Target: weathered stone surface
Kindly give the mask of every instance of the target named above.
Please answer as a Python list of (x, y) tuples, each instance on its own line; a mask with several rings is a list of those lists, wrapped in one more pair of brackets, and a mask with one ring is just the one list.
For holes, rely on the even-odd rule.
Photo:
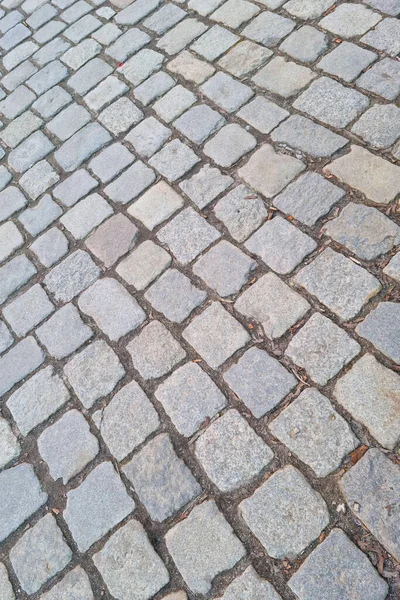
[(239, 108), (254, 95), (253, 91), (247, 86), (239, 82), (230, 76), (223, 73), (219, 72), (201, 86), (200, 91), (218, 106), (229, 113), (233, 112)]
[(338, 468), (346, 455), (353, 451), (359, 443), (345, 419), (336, 412), (329, 400), (313, 387), (303, 391), (285, 410), (269, 424), (269, 428), (274, 435), (315, 472), (318, 477), (325, 477)]
[(347, 139), (338, 135), (306, 118), (296, 114), (288, 119), (271, 133), (271, 140), (281, 142), (312, 156), (318, 158), (330, 156), (350, 142)]
[(387, 508), (395, 505), (400, 492), (400, 468), (387, 457), (378, 448), (372, 448), (341, 478), (341, 486), (350, 509), (358, 508), (356, 518), (361, 520), (373, 534), (396, 559), (400, 557), (399, 524), (394, 510)]
[(381, 19), (380, 15), (362, 5), (350, 4), (346, 4), (342, 6), (339, 6), (332, 12), (323, 18), (320, 22), (321, 27), (333, 33), (342, 37), (349, 38), (359, 36), (375, 26)]
[(199, 157), (186, 145), (179, 140), (175, 139), (167, 144), (163, 149), (156, 154), (150, 159), (149, 164), (154, 167), (157, 171), (171, 182), (175, 181), (191, 170), (193, 166), (199, 162)]
[(348, 82), (355, 80), (360, 74), (366, 68), (377, 59), (377, 54), (350, 42), (344, 41), (337, 46), (333, 51), (325, 55), (318, 63), (318, 67), (331, 74), (335, 75)]
[(383, 272), (394, 279), (400, 282), (400, 253), (397, 253), (390, 261), (384, 269)]
[(287, 98), (296, 94), (311, 82), (315, 78), (316, 74), (312, 72), (309, 68), (295, 63), (279, 56), (274, 58), (253, 77), (252, 79), (258, 86), (282, 97)]
[(400, 375), (381, 365), (372, 355), (366, 354), (336, 383), (334, 391), (335, 398), (352, 416), (355, 420), (361, 422), (377, 440), (380, 444), (386, 448), (392, 449), (399, 440), (400, 422), (400, 415), (397, 409), (400, 395)]
[(201, 493), (201, 488), (186, 465), (176, 454), (168, 434), (163, 433), (150, 441), (125, 465), (123, 472), (132, 483), (137, 494), (154, 521), (161, 522), (173, 515)]
[(0, 304), (4, 303), (13, 293), (30, 280), (37, 271), (37, 270), (33, 263), (23, 254), (12, 259), (0, 267)]
[[(265, 483), (239, 505), (240, 514), (248, 526), (260, 541), (270, 556), (280, 559), (287, 557), (292, 558), (298, 555), (314, 540), (319, 536), (321, 532), (329, 523), (329, 515), (325, 502), (318, 492), (314, 491), (302, 474), (292, 466), (288, 465), (270, 476)], [(264, 516), (267, 511), (268, 519)]]
[[(221, 58), (218, 64), (223, 68), (234, 76), (239, 78), (252, 72), (256, 69), (261, 66), (272, 56), (272, 51), (251, 41), (246, 40), (234, 46), (225, 56)], [(231, 17), (235, 19), (235, 13), (231, 13)]]
[(400, 364), (400, 329), (399, 331), (400, 321), (399, 304), (394, 302), (382, 302), (356, 327), (356, 332), (362, 337), (368, 340), (380, 351), (395, 362)]
[(60, 596), (64, 600), (93, 600), (94, 598), (89, 579), (84, 570), (78, 566), (74, 570), (69, 572), (66, 576), (49, 591), (41, 596), (41, 600), (59, 600)]
[(150, 240), (146, 240), (140, 245), (124, 260), (116, 268), (117, 273), (129, 284), (134, 286), (137, 290), (141, 290), (145, 288), (165, 270), (170, 264), (172, 260), (169, 254), (162, 248)]
[(117, 598), (131, 598), (135, 600), (148, 600), (169, 582), (169, 574), (162, 560), (154, 550), (141, 524), (133, 519), (115, 533), (107, 542), (102, 550), (94, 555), (93, 560), (113, 596)]
[(377, 104), (364, 113), (352, 128), (352, 131), (358, 135), (373, 147), (380, 149), (390, 147), (400, 136), (400, 109), (393, 104), (382, 105)]
[(236, 123), (225, 126), (210, 140), (205, 144), (203, 151), (208, 156), (218, 165), (224, 167), (229, 167), (240, 160), (240, 158), (249, 152), (255, 147), (257, 142), (255, 138)]
[(179, 432), (188, 437), (197, 431), (205, 420), (213, 417), (226, 406), (227, 401), (223, 394), (207, 374), (196, 363), (187, 363), (178, 369), (171, 375), (156, 389), (155, 396), (160, 402)]
[(44, 279), (44, 283), (47, 288), (54, 296), (56, 300), (65, 302), (72, 300), (75, 296), (88, 287), (100, 276), (100, 270), (93, 261), (88, 253), (81, 250), (77, 250), (49, 272)]
[[(324, 595), (331, 600), (339, 600), (357, 594), (365, 594), (372, 600), (384, 600), (388, 590), (387, 583), (381, 578), (368, 559), (349, 539), (341, 529), (335, 528), (325, 540), (314, 550), (288, 582), (290, 589), (298, 596), (299, 600), (307, 600)], [(353, 565), (350, 571), (348, 565)]]
[(381, 283), (367, 271), (349, 259), (331, 249), (327, 248), (311, 263), (298, 272), (294, 278), (295, 282), (303, 287), (331, 310), (338, 315), (341, 320), (348, 320), (356, 316), (363, 306), (367, 302), (381, 290)]
[(234, 239), (239, 242), (243, 242), (254, 231), (259, 227), (267, 215), (267, 211), (263, 202), (258, 196), (253, 193), (251, 189), (243, 185), (239, 185), (230, 192), (219, 201), (214, 208), (214, 212), (216, 216), (225, 226)]
[(314, 62), (328, 47), (328, 37), (320, 31), (310, 26), (306, 25), (294, 32), (281, 43), (280, 49), (294, 58), (302, 62)]
[(264, 11), (254, 19), (250, 24), (246, 26), (242, 33), (245, 36), (268, 47), (273, 47), (283, 38), (287, 36), (295, 27), (295, 21), (268, 11)]
[(363, 74), (356, 82), (357, 85), (365, 90), (379, 95), (388, 100), (395, 100), (400, 92), (400, 67), (397, 60), (389, 58), (385, 58), (378, 62), (370, 69)]
[(183, 199), (173, 188), (163, 181), (159, 181), (142, 195), (139, 199), (130, 206), (128, 210), (129, 214), (140, 221), (150, 230), (152, 230), (170, 217), (180, 208), (184, 205)]
[(289, 115), (288, 111), (285, 110), (262, 96), (256, 96), (256, 98), (243, 107), (241, 109), (237, 114), (241, 118), (261, 132), (264, 133), (268, 133)]
[(121, 214), (116, 214), (99, 227), (85, 242), (87, 247), (96, 257), (100, 259), (107, 269), (117, 262), (117, 260), (130, 251), (134, 245), (138, 232), (137, 227), (125, 216)]
[(228, 492), (247, 484), (269, 464), (273, 457), (273, 452), (252, 429), (236, 410), (230, 410), (210, 425), (201, 435), (195, 443), (195, 455), (208, 476), (222, 492)]
[(192, 201), (201, 209), (202, 209), (215, 199), (218, 195), (224, 191), (233, 183), (233, 179), (229, 176), (223, 174), (217, 169), (207, 164), (201, 168), (199, 172), (194, 175), (189, 179), (183, 181), (178, 185)]
[(179, 271), (175, 269), (168, 269), (149, 289), (145, 295), (146, 300), (151, 304), (153, 308), (159, 312), (163, 313), (166, 318), (173, 322), (180, 323), (186, 319), (193, 311), (196, 308), (203, 303), (207, 295), (204, 291), (194, 286), (188, 278)]
[(21, 525), (47, 501), (47, 494), (42, 491), (41, 485), (35, 474), (32, 465), (23, 463), (0, 473), (0, 495), (1, 499), (0, 506), (0, 541), (4, 541), (7, 537)]
[[(20, 445), (9, 424), (4, 418), (0, 418), (0, 469), (7, 465), (10, 461), (19, 456), (20, 452)], [(0, 590), (2, 589), (0, 586)]]
[(0, 396), (1, 396), (24, 378), (35, 370), (44, 362), (45, 358), (43, 351), (31, 335), (21, 341), (0, 358)]
[(252, 598), (262, 598), (265, 600), (281, 600), (281, 596), (276, 591), (272, 585), (266, 580), (260, 577), (252, 566), (249, 566), (242, 574), (233, 580), (233, 582), (229, 584), (222, 596), (218, 596), (218, 600), (249, 600)]
[(61, 359), (73, 353), (93, 335), (91, 328), (84, 323), (81, 318), (79, 312), (75, 306), (71, 304), (67, 304), (58, 310), (42, 325), (36, 330), (36, 334), (39, 340), (46, 348), (52, 357), (57, 359)]
[(221, 572), (232, 568), (246, 553), (245, 548), (233, 532), (231, 527), (220, 512), (213, 501), (207, 501), (193, 509), (188, 517), (170, 529), (166, 536), (167, 547), (183, 578), (193, 593), (206, 593), (210, 590), (214, 577)]
[(111, 529), (132, 512), (135, 506), (134, 501), (129, 497), (121, 480), (111, 462), (103, 462), (94, 469), (78, 487), (68, 492), (66, 509), (64, 511), (64, 518), (80, 551), (85, 552), (96, 541), (102, 537)]
[(9, 579), (7, 570), (3, 563), (0, 563), (0, 590), (3, 596), (4, 600), (15, 600), (15, 597), (13, 589)]
[(17, 335), (22, 336), (26, 335), (31, 329), (42, 321), (54, 311), (54, 307), (44, 290), (39, 284), (35, 284), (24, 293), (7, 305), (3, 310), (3, 315)]

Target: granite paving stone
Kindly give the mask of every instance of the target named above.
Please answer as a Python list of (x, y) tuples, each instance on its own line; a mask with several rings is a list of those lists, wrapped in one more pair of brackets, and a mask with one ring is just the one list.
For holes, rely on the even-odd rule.
[(400, 93), (400, 66), (397, 60), (389, 58), (384, 58), (378, 62), (356, 80), (356, 84), (364, 91), (368, 91), (383, 97), (385, 100), (395, 100)]
[(194, 107), (185, 112), (174, 122), (174, 126), (190, 140), (196, 144), (200, 144), (203, 142), (222, 126), (225, 124), (225, 120), (222, 115), (205, 104), (201, 104)]
[(400, 363), (399, 326), (399, 314), (400, 304), (393, 302), (381, 302), (373, 311), (369, 313), (365, 319), (357, 326), (356, 331), (359, 335), (369, 341), (380, 351), (386, 356), (398, 364)]
[(181, 115), (186, 110), (196, 102), (196, 96), (188, 89), (180, 85), (176, 85), (161, 98), (154, 103), (153, 108), (157, 114), (164, 122), (169, 123)]
[(350, 142), (345, 137), (337, 135), (328, 129), (300, 115), (293, 115), (272, 132), (271, 139), (276, 142), (282, 143), (317, 158), (329, 157), (348, 144)]
[(192, 201), (201, 209), (209, 204), (219, 195), (224, 191), (233, 183), (233, 179), (229, 176), (222, 174), (220, 170), (206, 163), (197, 173), (188, 179), (182, 181), (179, 186)]
[[(221, 58), (217, 64), (234, 76), (240, 78), (251, 73), (264, 64), (272, 55), (272, 51), (260, 45), (248, 40), (246, 40), (237, 44), (227, 53)], [(237, 12), (229, 14), (229, 19), (236, 18)]]
[(188, 51), (184, 50), (175, 58), (170, 61), (167, 66), (167, 69), (172, 73), (181, 75), (185, 80), (199, 84), (203, 83), (206, 79), (215, 73), (215, 68), (208, 63), (198, 58)]
[(66, 574), (62, 580), (51, 588), (52, 589), (41, 596), (41, 600), (57, 600), (60, 596), (68, 600), (74, 600), (74, 596), (79, 600), (94, 600), (92, 589), (87, 575), (83, 569), (79, 566)]
[(244, 28), (242, 32), (244, 36), (267, 47), (273, 47), (282, 39), (288, 35), (295, 28), (295, 22), (291, 19), (282, 16), (269, 11), (265, 11), (256, 17)]
[(110, 267), (118, 261), (123, 256), (129, 252), (135, 244), (138, 233), (138, 228), (124, 215), (118, 213), (107, 220), (87, 239), (85, 243), (90, 252), (100, 259), (106, 268)]
[(352, 126), (352, 132), (357, 135), (374, 148), (379, 149), (384, 149), (392, 145), (400, 136), (400, 109), (393, 104), (385, 104), (387, 105), (376, 104), (360, 117), (360, 119)]
[(343, 41), (330, 52), (324, 56), (317, 64), (318, 67), (329, 74), (334, 75), (347, 82), (353, 82), (360, 74), (364, 70), (378, 58), (377, 54), (371, 51), (361, 47), (351, 42)]
[(233, 112), (239, 108), (255, 94), (250, 87), (238, 81), (229, 75), (219, 72), (209, 79), (200, 87), (200, 91), (219, 107), (229, 113)]
[(128, 209), (128, 213), (136, 219), (143, 223), (147, 229), (152, 230), (168, 219), (178, 210), (183, 207), (184, 203), (182, 197), (169, 185), (163, 181), (159, 181), (135, 201)]
[(219, 600), (236, 600), (245, 599), (253, 597), (261, 597), (267, 600), (281, 600), (281, 597), (267, 580), (260, 577), (254, 568), (250, 566), (240, 575), (233, 580), (224, 591), (223, 595), (219, 597)]
[(153, 167), (170, 182), (174, 182), (191, 170), (201, 159), (195, 154), (191, 148), (177, 139), (175, 139), (167, 144), (149, 160), (149, 164)]
[(182, 273), (175, 269), (168, 269), (147, 291), (145, 294), (146, 299), (156, 311), (160, 312), (168, 319), (173, 322), (180, 323), (186, 319), (195, 309), (203, 303), (207, 295), (205, 291), (201, 290), (192, 284), (190, 280)]
[(7, 570), (3, 563), (0, 563), (0, 589), (4, 597), (4, 600), (15, 600), (15, 596), (8, 574)]
[(225, 196), (219, 200), (214, 209), (215, 216), (223, 223), (233, 238), (239, 242), (243, 242), (254, 231), (258, 228), (267, 216), (267, 211), (262, 200), (247, 187), (243, 185), (239, 185)]
[(43, 288), (40, 284), (35, 284), (7, 305), (3, 310), (3, 316), (17, 335), (21, 337), (25, 336), (30, 330), (40, 323), (54, 311), (54, 307)]
[(189, 47), (190, 49), (202, 57), (209, 61), (212, 61), (218, 58), (236, 43), (240, 38), (230, 31), (219, 25), (214, 25), (209, 29)]
[(277, 56), (270, 61), (259, 71), (253, 76), (252, 81), (261, 88), (278, 95), (284, 98), (288, 98), (296, 94), (308, 85), (317, 75), (309, 68), (298, 64), (279, 56)]
[(170, 75), (162, 71), (158, 71), (134, 89), (134, 97), (145, 106), (147, 106), (173, 88), (176, 82)]
[(390, 277), (397, 281), (400, 281), (400, 255), (398, 252), (390, 261), (382, 271)]
[(112, 181), (104, 190), (104, 192), (114, 203), (126, 204), (137, 197), (155, 181), (156, 177), (154, 171), (148, 167), (142, 161), (138, 160), (135, 163), (125, 171), (117, 178)]
[(1, 418), (0, 421), (0, 469), (2, 469), (11, 461), (16, 458), (20, 455), (21, 449), (20, 445), (9, 424), (5, 419)]
[(149, 158), (158, 151), (166, 140), (168, 140), (172, 133), (170, 129), (164, 125), (154, 117), (150, 116), (142, 121), (128, 133), (125, 139), (129, 144), (131, 144), (140, 157), (145, 158)]
[(350, 3), (347, 3), (342, 6), (335, 7), (335, 10), (327, 15), (319, 22), (321, 27), (341, 37), (348, 38), (357, 37), (364, 33), (379, 23), (381, 19), (381, 15), (364, 6)]
[(116, 271), (129, 285), (133, 285), (138, 290), (144, 289), (166, 269), (170, 264), (172, 260), (170, 255), (162, 248), (150, 240), (146, 240), (141, 244), (124, 260), (117, 266)]
[(46, 348), (51, 356), (57, 359), (62, 359), (74, 352), (88, 340), (93, 334), (91, 328), (84, 323), (81, 318), (79, 312), (74, 305), (69, 303), (58, 310), (46, 322), (36, 329), (36, 335), (39, 340)]

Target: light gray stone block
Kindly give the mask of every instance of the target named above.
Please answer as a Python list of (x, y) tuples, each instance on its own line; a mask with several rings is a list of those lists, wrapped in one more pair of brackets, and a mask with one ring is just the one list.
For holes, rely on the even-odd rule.
[(161, 180), (144, 193), (141, 197), (128, 208), (128, 213), (136, 219), (140, 221), (150, 230), (152, 230), (173, 215), (179, 209), (184, 205), (182, 197), (170, 186), (165, 182)]
[(214, 61), (227, 51), (230, 48), (239, 41), (239, 37), (223, 27), (219, 25), (214, 25), (209, 29), (191, 45), (190, 49), (202, 57), (209, 61)]
[(255, 230), (261, 225), (267, 215), (267, 211), (263, 202), (252, 190), (243, 185), (239, 185), (220, 200), (216, 205), (214, 209), (215, 216), (224, 224), (233, 238), (239, 242), (243, 242)]
[(113, 209), (103, 197), (96, 193), (93, 193), (80, 201), (67, 211), (60, 219), (61, 224), (72, 234), (75, 239), (83, 239), (90, 233), (108, 217), (113, 214)]
[(80, 169), (65, 179), (58, 185), (54, 188), (53, 193), (54, 197), (61, 201), (64, 205), (69, 207), (73, 205), (81, 198), (86, 195), (98, 185), (97, 181), (86, 171), (84, 169)]
[(172, 134), (171, 130), (165, 126), (152, 116), (150, 116), (133, 128), (125, 138), (134, 148), (141, 157), (149, 158), (159, 150), (163, 144)]
[(59, 600), (60, 597), (66, 600), (94, 600), (92, 589), (88, 577), (82, 568), (78, 566), (67, 574), (64, 578), (47, 592), (41, 596), (41, 600)]
[(14, 592), (11, 584), (9, 578), (7, 570), (3, 563), (0, 563), (0, 590), (5, 600), (15, 600)]
[(2, 395), (13, 387), (13, 386), (35, 370), (44, 362), (45, 358), (44, 354), (34, 338), (30, 336), (21, 341), (0, 358), (0, 395)]
[(189, 139), (196, 144), (200, 144), (205, 141), (208, 137), (220, 128), (225, 122), (224, 117), (209, 107), (208, 105), (203, 104), (194, 107), (185, 112), (185, 113), (174, 122), (174, 126)]
[(318, 62), (317, 66), (330, 74), (335, 75), (348, 82), (354, 81), (360, 74), (366, 68), (378, 58), (377, 54), (350, 42), (344, 41), (327, 54)]
[(193, 18), (187, 18), (165, 34), (161, 38), (157, 43), (157, 47), (164, 51), (170, 55), (175, 55), (189, 45), (194, 39), (198, 37), (207, 30), (207, 26), (203, 23)]
[[(235, 45), (226, 55), (224, 55), (217, 64), (234, 76), (240, 78), (251, 73), (261, 66), (272, 56), (272, 51), (253, 42), (246, 40)], [(230, 13), (230, 18), (235, 18), (237, 13), (235, 12)]]
[[(2, 469), (11, 461), (16, 458), (20, 455), (21, 449), (20, 445), (9, 424), (4, 418), (0, 418), (0, 469)], [(1, 566), (0, 568), (0, 580), (1, 582)], [(3, 591), (3, 589), (0, 584), (0, 591)]]
[[(135, 98), (145, 106), (149, 105), (155, 100), (173, 88), (176, 82), (172, 77), (163, 71), (159, 71), (150, 77), (137, 87), (135, 88), (134, 93)], [(166, 5), (170, 7), (175, 5)]]
[(237, 116), (244, 120), (252, 126), (262, 133), (269, 133), (282, 121), (290, 114), (290, 113), (262, 96), (257, 96), (256, 98), (242, 108), (237, 114)]
[(280, 50), (288, 54), (292, 57), (302, 62), (314, 62), (328, 47), (328, 39), (327, 35), (311, 26), (305, 25), (291, 34), (290, 36), (286, 38), (280, 46)]
[(352, 132), (359, 136), (371, 146), (378, 149), (384, 149), (392, 145), (400, 136), (400, 109), (393, 104), (388, 104), (384, 105), (376, 104), (360, 117), (360, 119), (352, 126)]
[(89, 163), (89, 169), (104, 183), (106, 183), (112, 179), (133, 162), (134, 162), (135, 158), (123, 144), (115, 143), (103, 150), (94, 158)]
[(208, 97), (213, 102), (228, 113), (232, 113), (238, 109), (254, 95), (253, 90), (249, 87), (231, 77), (231, 76), (221, 72), (218, 72), (200, 87), (200, 91)]
[(345, 137), (338, 135), (327, 129), (300, 115), (293, 115), (272, 132), (271, 139), (274, 141), (286, 144), (293, 148), (317, 158), (322, 158), (333, 154), (350, 142)]
[(34, 241), (30, 247), (37, 257), (40, 262), (46, 267), (50, 267), (67, 253), (69, 245), (66, 237), (61, 231), (54, 227), (46, 232)]
[(125, 215), (118, 213), (110, 218), (95, 231), (85, 242), (87, 247), (97, 258), (101, 260), (105, 267), (108, 268), (115, 264), (120, 257), (128, 253), (134, 245), (138, 234), (138, 229)]
[(146, 299), (156, 311), (161, 312), (168, 319), (173, 322), (180, 323), (186, 319), (195, 309), (203, 303), (207, 295), (204, 291), (199, 289), (193, 285), (189, 279), (179, 271), (175, 269), (168, 269), (148, 290), (145, 294)]
[(399, 304), (394, 302), (382, 302), (357, 326), (356, 331), (359, 335), (372, 343), (381, 352), (396, 363), (400, 365), (400, 333), (399, 329), (400, 325), (400, 321)]
[(254, 19), (250, 24), (246, 26), (242, 32), (244, 36), (256, 42), (258, 42), (268, 47), (273, 47), (282, 39), (288, 35), (295, 28), (295, 21), (269, 11), (264, 11)]
[(192, 167), (200, 161), (200, 159), (191, 149), (191, 148), (177, 139), (174, 140), (165, 145), (162, 149), (149, 160), (149, 164), (153, 167), (170, 182), (174, 182), (192, 169)]
[(5, 263), (0, 269), (0, 304), (4, 303), (9, 296), (30, 280), (37, 271), (36, 267), (33, 264), (25, 255), (20, 255)]
[(0, 262), (2, 262), (6, 259), (24, 244), (24, 239), (20, 232), (14, 223), (10, 221), (11, 222), (7, 222), (0, 226)]
[(192, 201), (201, 209), (206, 206), (233, 183), (233, 179), (229, 176), (222, 174), (218, 169), (205, 164), (198, 172), (189, 179), (183, 181), (178, 185)]
[(146, 240), (141, 244), (124, 260), (117, 266), (116, 271), (129, 285), (133, 285), (137, 290), (141, 290), (145, 288), (165, 270), (170, 264), (172, 260), (169, 254), (162, 248), (150, 240)]
[(93, 334), (92, 329), (83, 322), (78, 311), (75, 306), (71, 304), (67, 304), (55, 312), (53, 316), (36, 330), (36, 334), (39, 340), (47, 349), (50, 355), (57, 359), (63, 358), (74, 352), (89, 339)]
[(156, 178), (154, 171), (148, 167), (142, 161), (138, 160), (135, 163), (104, 189), (105, 194), (112, 200), (117, 203), (125, 204), (136, 198), (154, 182)]
[(58, 137), (61, 141), (65, 141), (90, 121), (91, 117), (90, 113), (83, 107), (75, 103), (74, 103), (63, 110), (46, 125), (49, 131)]
[(232, 581), (225, 590), (223, 594), (218, 600), (243, 600), (249, 598), (262, 598), (265, 600), (282, 600), (280, 595), (275, 590), (273, 586), (266, 580), (260, 577), (252, 566), (249, 566), (243, 573)]
[(54, 307), (48, 298), (46, 293), (40, 284), (35, 284), (24, 293), (7, 305), (3, 310), (4, 317), (18, 336), (22, 337), (26, 335), (30, 330), (41, 322), (54, 311)]
[(91, 155), (99, 150), (112, 139), (108, 132), (96, 122), (91, 122), (71, 137), (55, 152), (54, 157), (56, 161), (64, 170), (68, 172), (76, 170), (84, 161), (89, 159)]
[(376, 25), (382, 18), (379, 14), (362, 5), (346, 3), (345, 5), (336, 7), (334, 11), (325, 16), (319, 23), (321, 27), (341, 37), (347, 38), (358, 37)]
[(237, 162), (246, 154), (253, 150), (257, 143), (257, 139), (244, 129), (234, 122), (225, 126), (209, 141), (205, 145), (203, 151), (208, 156), (216, 163), (225, 168), (230, 167)]

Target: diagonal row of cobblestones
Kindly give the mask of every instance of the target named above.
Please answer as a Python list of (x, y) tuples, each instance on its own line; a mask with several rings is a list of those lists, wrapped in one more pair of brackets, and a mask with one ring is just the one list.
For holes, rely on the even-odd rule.
[(0, 599), (43, 600), (397, 600), (400, 594), (400, 233), (400, 0), (24, 0), (0, 1), (0, 557)]

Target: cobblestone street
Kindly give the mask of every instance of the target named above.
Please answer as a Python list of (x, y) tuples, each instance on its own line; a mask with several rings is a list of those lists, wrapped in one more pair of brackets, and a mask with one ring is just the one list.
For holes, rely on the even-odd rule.
[(0, 600), (400, 600), (400, 102), (400, 0), (0, 0)]

